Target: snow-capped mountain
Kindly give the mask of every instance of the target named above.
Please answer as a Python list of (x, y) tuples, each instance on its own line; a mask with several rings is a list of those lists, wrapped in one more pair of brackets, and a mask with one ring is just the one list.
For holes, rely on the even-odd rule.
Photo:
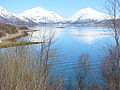
[(24, 12), (20, 14), (19, 15), (19, 16), (24, 18), (25, 21), (26, 19), (27, 18), (32, 21), (36, 23), (60, 23), (65, 21), (65, 19), (59, 15), (52, 11), (49, 11), (44, 9), (40, 7), (35, 7), (37, 8), (34, 8), (27, 10)]
[(106, 19), (110, 19), (111, 17), (111, 16), (101, 12), (99, 12), (91, 8), (86, 8), (84, 9), (83, 9), (79, 11), (69, 18), (69, 20), (71, 20), (73, 22), (79, 22), (92, 21), (101, 21)]
[(69, 24), (67, 25), (76, 24), (82, 24), (80, 23), (84, 24), (93, 22), (91, 23), (95, 24), (101, 21), (104, 21), (106, 18), (109, 19), (112, 17), (109, 15), (105, 14), (101, 12), (99, 12), (90, 8), (86, 8), (79, 11), (72, 16), (68, 19), (66, 19), (55, 13), (56, 12), (46, 10), (40, 7), (33, 8), (25, 11), (22, 13), (17, 15), (17, 14), (12, 13), (1, 7), (0, 8), (0, 22), (6, 23), (8, 24), (21, 25), (34, 26), (40, 24)]
[(0, 20), (3, 22), (7, 23), (11, 23), (15, 21), (17, 19), (18, 19), (15, 14), (11, 13), (5, 9), (1, 7), (0, 8)]
[(0, 16), (4, 18), (9, 18), (16, 17), (15, 14), (11, 13), (5, 9), (1, 7), (0, 8)]
[(13, 13), (12, 13), (5, 9), (1, 7), (0, 8), (0, 22), (2, 22), (8, 24), (20, 25), (24, 25), (22, 24), (27, 25), (31, 25), (36, 24), (34, 22), (30, 21), (29, 22), (24, 20), (24, 19), (21, 18), (17, 15)]

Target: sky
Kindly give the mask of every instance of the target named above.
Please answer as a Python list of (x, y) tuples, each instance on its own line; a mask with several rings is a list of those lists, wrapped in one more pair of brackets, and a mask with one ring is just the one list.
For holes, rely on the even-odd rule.
[(26, 10), (29, 9), (37, 7), (41, 7), (48, 10), (53, 11), (62, 16), (65, 18), (68, 18), (81, 9), (90, 7), (91, 8), (92, 8), (98, 11), (105, 12), (104, 7), (105, 9), (104, 5), (105, 7), (104, 2), (104, 0), (0, 0), (0, 6), (1, 6), (11, 12), (14, 13), (18, 14), (21, 13)]

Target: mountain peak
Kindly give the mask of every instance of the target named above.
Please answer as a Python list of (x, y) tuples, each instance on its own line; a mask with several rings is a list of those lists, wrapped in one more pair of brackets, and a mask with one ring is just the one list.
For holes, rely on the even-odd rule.
[(97, 11), (92, 8), (88, 7), (89, 8), (85, 8), (78, 11), (78, 12), (82, 12), (91, 13), (103, 13), (98, 11)]
[(84, 20), (95, 20), (99, 21), (104, 20), (107, 18), (105, 17), (109, 17), (111, 16), (104, 13), (97, 11), (91, 8), (85, 8), (80, 10), (71, 17), (70, 16), (70, 20), (78, 21), (79, 19), (79, 21)]
[(82, 9), (80, 10), (84, 10), (88, 11), (95, 10), (89, 7), (87, 8)]
[(6, 12), (10, 12), (8, 11), (2, 7), (0, 5), (0, 11), (1, 13)]
[(0, 6), (0, 10), (4, 10), (4, 8)]
[(36, 13), (40, 13), (46, 11), (44, 8), (40, 7), (34, 7), (36, 8), (29, 9), (24, 11), (22, 14), (29, 13), (30, 15), (30, 12), (35, 14)]
[(33, 21), (37, 23), (45, 23), (49, 22), (50, 23), (54, 22), (55, 23), (63, 21), (64, 18), (63, 18), (54, 12), (50, 11), (40, 7), (36, 7), (25, 11), (21, 14), (20, 15), (20, 16), (28, 18)]
[(41, 10), (46, 10), (44, 8), (40, 7), (36, 7), (28, 10), (34, 10), (36, 11)]
[(16, 15), (12, 13), (0, 6), (0, 16), (4, 17), (5, 18), (11, 18), (12, 16), (16, 16)]

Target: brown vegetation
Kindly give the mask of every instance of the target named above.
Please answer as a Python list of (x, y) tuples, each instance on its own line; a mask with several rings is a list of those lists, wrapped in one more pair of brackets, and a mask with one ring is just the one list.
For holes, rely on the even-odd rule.
[(102, 75), (106, 83), (105, 84), (105, 85), (107, 89), (108, 90), (118, 90), (119, 88), (120, 77), (119, 79), (120, 75), (120, 68), (119, 68), (117, 60), (118, 60), (117, 55), (117, 51), (115, 50), (118, 50), (114, 47), (109, 47), (107, 53), (106, 51), (106, 56), (105, 56), (101, 66), (103, 67), (101, 67)]
[[(48, 87), (50, 88), (49, 84), (46, 84), (46, 82), (48, 82), (49, 77), (45, 77), (46, 73), (45, 71), (44, 73), (44, 64), (41, 63), (43, 62), (39, 62), (39, 64), (36, 63), (35, 58), (32, 58), (31, 56), (31, 60), (28, 56), (30, 55), (26, 53), (28, 52), (22, 50), (20, 54), (15, 53), (15, 50), (12, 50), (12, 52), (8, 50), (6, 54), (7, 55), (0, 56), (1, 59), (0, 60), (1, 64), (0, 62), (0, 90), (47, 90), (44, 88)], [(37, 71), (37, 68), (40, 68), (41, 70), (42, 71)]]
[(109, 20), (107, 23), (106, 21), (106, 26), (109, 30), (113, 37), (115, 42), (115, 45), (114, 46), (109, 48), (108, 46), (108, 52), (106, 56), (106, 59), (103, 61), (105, 61), (103, 65), (104, 66), (102, 70), (104, 79), (105, 79), (107, 85), (107, 89), (110, 90), (119, 90), (120, 88), (120, 23), (118, 19), (118, 17), (120, 14), (120, 1), (118, 0), (107, 0), (106, 4), (107, 12), (111, 15), (112, 15), (110, 19), (110, 23)]
[[(0, 90), (61, 90), (62, 86), (62, 80), (60, 79), (56, 79), (59, 77), (55, 77), (50, 75), (52, 73), (53, 75), (53, 71), (50, 69), (53, 68), (55, 64), (52, 62), (53, 63), (49, 63), (50, 60), (57, 59), (57, 49), (54, 47), (52, 47), (54, 42), (52, 37), (48, 39), (45, 38), (47, 38), (44, 33), (44, 37), (42, 34), (42, 37), (40, 39), (46, 43), (40, 44), (38, 44), (40, 48), (37, 52), (33, 49), (28, 47), (19, 47), (7, 48), (5, 51), (5, 53), (0, 50)], [(53, 80), (55, 82), (50, 82)], [(15, 43), (11, 42), (14, 44), (17, 44)], [(19, 45), (19, 42), (18, 43)]]
[(5, 48), (10, 47), (21, 46), (28, 45), (37, 44), (44, 43), (42, 42), (2, 42), (4, 43), (0, 43), (0, 48)]
[(8, 41), (6, 42), (11, 41), (15, 41), (17, 39), (28, 35), (27, 31), (18, 31), (17, 33), (13, 34), (8, 34), (3, 37), (1, 37), (1, 41), (5, 42)]
[(10, 34), (14, 34), (18, 32), (20, 30), (28, 30), (28, 28), (24, 26), (19, 27), (17, 28), (16, 26), (8, 24), (0, 23), (0, 38), (9, 34), (10, 36)]
[[(0, 32), (6, 33), (9, 34), (13, 34), (17, 32), (18, 32), (15, 26), (13, 25), (6, 24), (2, 23), (0, 23)], [(2, 35), (1, 33), (1, 35), (0, 38)]]
[(21, 30), (27, 30), (29, 29), (25, 26), (22, 26), (17, 29)]

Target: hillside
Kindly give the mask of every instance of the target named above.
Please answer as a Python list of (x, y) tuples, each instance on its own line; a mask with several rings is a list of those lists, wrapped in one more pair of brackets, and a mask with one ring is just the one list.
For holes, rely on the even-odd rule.
[(28, 29), (27, 27), (22, 27), (24, 26), (19, 27), (13, 26), (15, 25), (5, 24), (0, 22), (0, 38), (7, 35), (18, 33), (19, 31), (19, 30), (23, 29), (21, 30)]

